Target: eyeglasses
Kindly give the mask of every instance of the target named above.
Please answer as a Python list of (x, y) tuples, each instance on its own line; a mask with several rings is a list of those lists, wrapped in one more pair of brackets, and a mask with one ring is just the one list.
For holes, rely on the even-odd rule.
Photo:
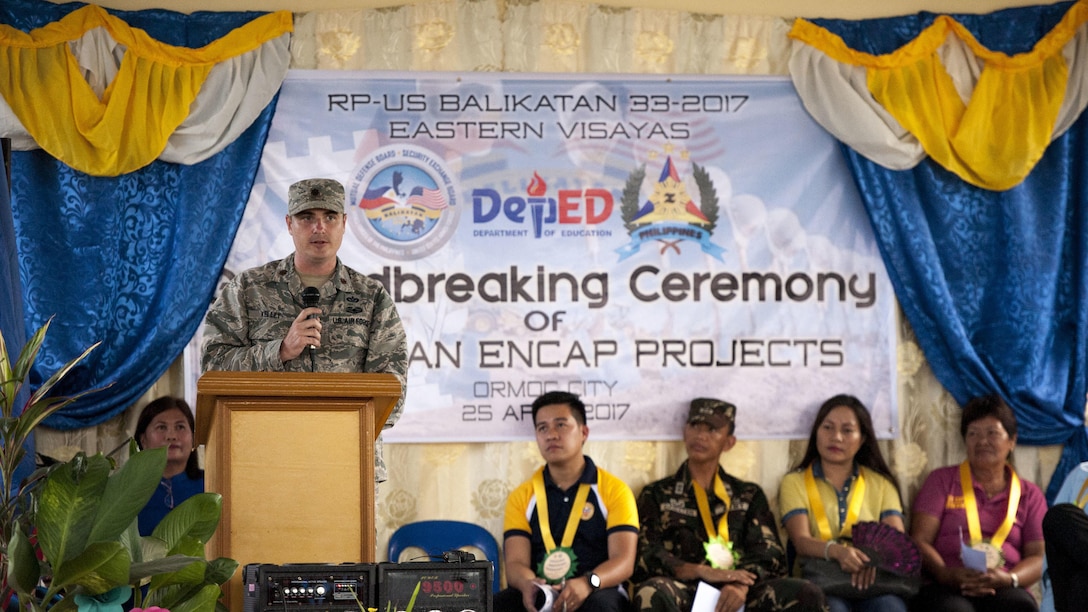
[(167, 508), (173, 509), (175, 504), (174, 497), (172, 489), (172, 483), (170, 479), (163, 478), (161, 482), (164, 486), (166, 490), (166, 494), (164, 500), (164, 502)]

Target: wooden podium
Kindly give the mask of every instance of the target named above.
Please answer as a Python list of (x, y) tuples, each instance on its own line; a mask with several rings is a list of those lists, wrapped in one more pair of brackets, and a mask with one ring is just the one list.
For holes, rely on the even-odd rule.
[(230, 557), (241, 565), (225, 589), (225, 604), (233, 611), (242, 611), (242, 569), (248, 563), (370, 563), (375, 561), (375, 525), (374, 444), (388, 416), (401, 394), (400, 382), (391, 374), (358, 374), (213, 371), (199, 378), (196, 414), (197, 442), (205, 444), (206, 490), (223, 494), (223, 513), (216, 534), (208, 544), (208, 558)]

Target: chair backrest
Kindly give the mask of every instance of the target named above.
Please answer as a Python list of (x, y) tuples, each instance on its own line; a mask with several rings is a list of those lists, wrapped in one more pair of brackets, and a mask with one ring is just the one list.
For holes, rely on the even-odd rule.
[(441, 560), (444, 552), (452, 550), (466, 550), (476, 555), (477, 560), (487, 560), (493, 564), (493, 592), (498, 592), (500, 588), (500, 556), (498, 543), (493, 535), (481, 526), (468, 522), (445, 520), (427, 520), (407, 524), (400, 527), (390, 537), (388, 549), (388, 560), (392, 562)]

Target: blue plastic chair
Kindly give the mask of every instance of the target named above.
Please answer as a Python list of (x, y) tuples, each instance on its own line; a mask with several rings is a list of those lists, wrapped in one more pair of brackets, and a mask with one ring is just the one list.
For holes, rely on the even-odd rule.
[(500, 556), (498, 544), (494, 536), (481, 526), (468, 522), (445, 520), (427, 520), (407, 524), (400, 527), (390, 537), (388, 549), (388, 561), (397, 563), (408, 561), (441, 561), (445, 552), (452, 550), (463, 550), (473, 553), (478, 561), (483, 560), (491, 561), (493, 568), (493, 593), (500, 591)]

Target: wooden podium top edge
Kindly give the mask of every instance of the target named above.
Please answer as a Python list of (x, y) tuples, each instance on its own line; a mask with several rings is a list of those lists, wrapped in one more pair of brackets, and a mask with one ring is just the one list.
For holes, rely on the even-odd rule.
[(201, 376), (197, 384), (198, 395), (234, 396), (271, 395), (286, 397), (307, 397), (318, 395), (325, 397), (400, 397), (402, 389), (398, 380), (391, 374), (355, 373), (250, 372), (210, 371)]
[(196, 441), (206, 445), (214, 417), (216, 401), (256, 400), (305, 398), (309, 400), (365, 400), (374, 407), (374, 436), (380, 434), (385, 422), (402, 393), (401, 384), (393, 374), (359, 373), (244, 372), (224, 371), (211, 371), (202, 375), (197, 384)]

